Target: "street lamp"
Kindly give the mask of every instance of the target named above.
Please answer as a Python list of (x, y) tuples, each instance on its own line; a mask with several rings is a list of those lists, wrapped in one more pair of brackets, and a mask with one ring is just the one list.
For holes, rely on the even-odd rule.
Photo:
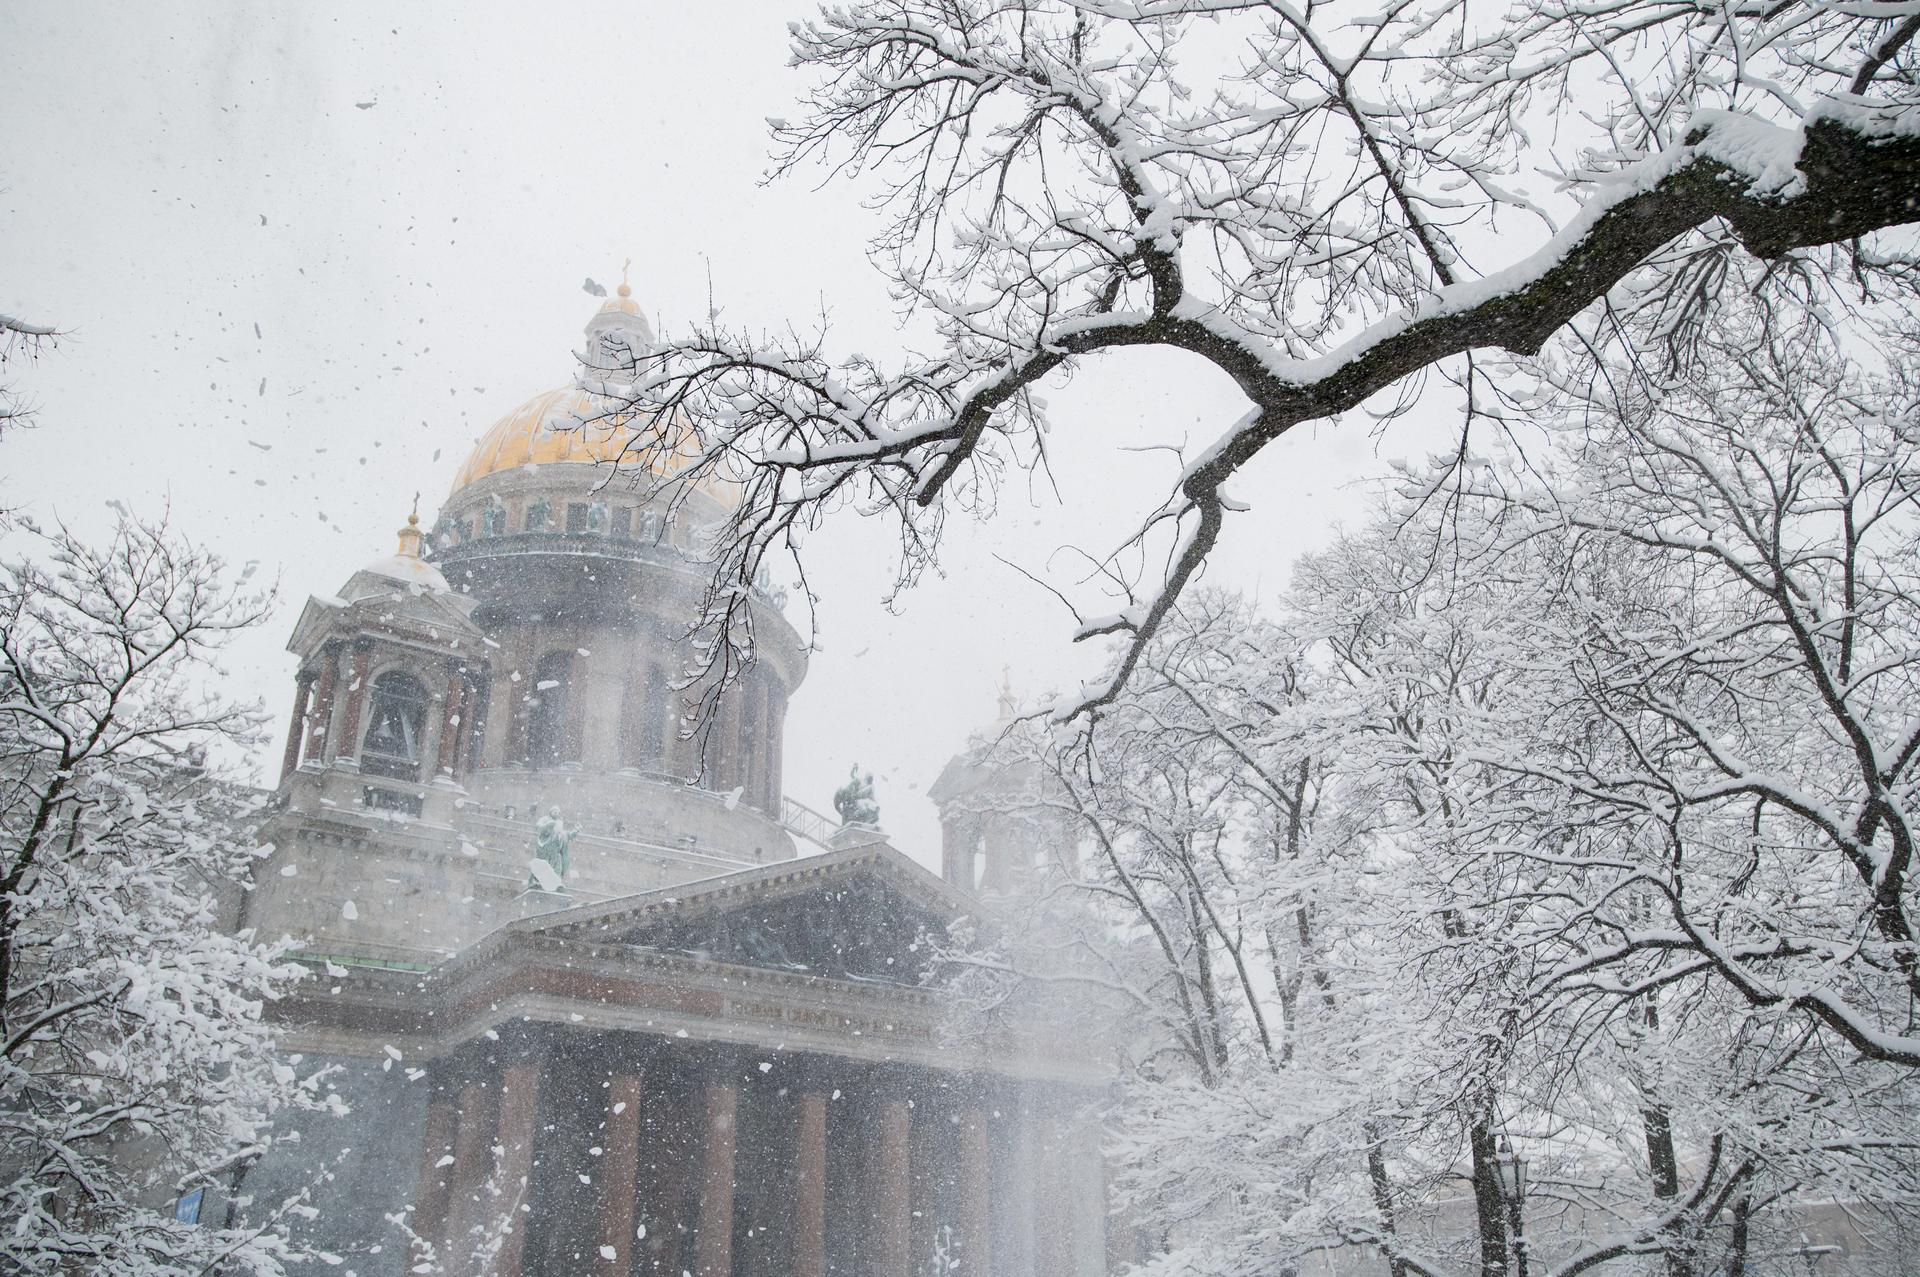
[(1522, 1209), (1527, 1183), (1527, 1161), (1513, 1152), (1507, 1137), (1503, 1135), (1499, 1138), (1493, 1162), (1496, 1179), (1507, 1204), (1509, 1229), (1516, 1277), (1528, 1277), (1526, 1249), (1522, 1223)]

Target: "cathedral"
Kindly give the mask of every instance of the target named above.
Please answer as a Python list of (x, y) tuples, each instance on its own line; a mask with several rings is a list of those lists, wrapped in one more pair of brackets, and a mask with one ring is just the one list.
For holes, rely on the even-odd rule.
[[(1001, 902), (1041, 878), (1063, 832), (998, 813), (978, 750), (955, 759), (932, 789), (945, 832), (938, 875), (890, 845), (858, 775), (830, 819), (785, 796), (781, 768), (786, 710), (807, 676), (807, 650), (773, 590), (755, 592), (756, 660), (693, 737), (681, 684), (708, 536), (738, 499), (722, 482), (671, 485), (671, 448), (637, 482), (611, 465), (652, 423), (605, 418), (588, 392), (564, 387), (532, 398), (489, 428), (460, 467), (430, 529), (409, 517), (394, 550), (304, 606), (288, 645), (299, 661), (283, 764), (262, 833), (269, 847), (237, 922), (265, 939), (292, 936), (314, 976), (272, 1011), (282, 1049), (349, 1111), (284, 1115), (272, 1150), (236, 1184), (236, 1209), (265, 1213), (293, 1201), (294, 1228), (352, 1277), (407, 1273), (701, 1277), (1091, 1276), (1108, 1271), (1107, 1208), (1097, 1136), (1108, 1061), (1057, 1017), (1012, 1009), (957, 1030), (952, 994), (929, 975), (933, 947), (957, 925), (990, 930)], [(652, 336), (625, 284), (588, 322), (583, 360), (598, 376), (619, 376), (613, 353)]]

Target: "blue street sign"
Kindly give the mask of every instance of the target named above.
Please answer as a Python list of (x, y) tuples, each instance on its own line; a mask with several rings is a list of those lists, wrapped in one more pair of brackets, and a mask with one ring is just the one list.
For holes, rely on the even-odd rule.
[(176, 1204), (174, 1215), (176, 1221), (188, 1224), (198, 1224), (205, 1191), (203, 1187), (195, 1189), (179, 1198)]

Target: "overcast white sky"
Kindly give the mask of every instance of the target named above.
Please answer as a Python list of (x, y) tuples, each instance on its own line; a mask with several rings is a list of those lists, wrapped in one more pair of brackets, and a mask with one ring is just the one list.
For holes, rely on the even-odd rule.
[[(599, 303), (581, 289), (588, 276), (611, 288), (630, 256), (636, 297), (668, 330), (706, 311), (709, 284), (727, 320), (768, 327), (830, 311), (838, 351), (897, 351), (902, 329), (862, 244), (879, 225), (854, 188), (791, 181), (763, 188), (767, 116), (791, 115), (800, 77), (786, 67), (786, 24), (811, 12), (800, 0), (702, 4), (66, 5), (0, 0), (0, 76), (10, 117), (0, 132), (0, 310), (59, 325), (71, 335), (38, 364), (5, 372), (39, 407), (37, 427), (0, 440), (0, 504), (101, 530), (112, 499), (149, 513), (169, 504), (184, 531), (281, 581), (278, 617), (232, 651), (233, 685), (284, 719), (294, 663), (282, 644), (305, 596), (335, 591), (359, 564), (385, 553), (416, 489), (428, 519), (474, 438), (515, 404), (570, 379), (581, 327)], [(1208, 439), (1242, 411), (1237, 391), (1189, 362), (1137, 354), (1090, 369), (1055, 393), (1059, 493), (1011, 488), (993, 524), (953, 523), (945, 574), (885, 610), (893, 530), (849, 517), (810, 542), (823, 641), (788, 723), (786, 778), (793, 796), (824, 810), (852, 761), (874, 770), (885, 824), (904, 851), (937, 863), (938, 825), (922, 791), (971, 731), (992, 718), (1001, 665), (1028, 695), (1088, 677), (1097, 654), (1069, 645), (1070, 617), (997, 555), (1067, 587), (1079, 574), (1070, 546), (1108, 550), (1164, 491), (1175, 460), (1125, 444)], [(1287, 438), (1234, 491), (1254, 509), (1236, 520), (1209, 579), (1271, 594), (1300, 550), (1319, 545), (1356, 506), (1355, 480), (1380, 468), (1364, 422)], [(1382, 447), (1422, 450), (1403, 426)]]

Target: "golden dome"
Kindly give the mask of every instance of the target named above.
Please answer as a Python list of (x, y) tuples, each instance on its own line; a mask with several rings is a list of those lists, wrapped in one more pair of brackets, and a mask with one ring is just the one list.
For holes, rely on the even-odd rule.
[[(630, 474), (643, 469), (659, 478), (670, 478), (696, 462), (703, 451), (698, 434), (678, 413), (669, 418), (626, 408), (617, 397), (602, 396), (576, 386), (546, 392), (518, 406), (486, 431), (455, 477), (452, 494), (487, 476), (528, 467), (560, 463), (619, 466)], [(616, 296), (607, 298), (585, 327), (588, 349), (579, 357), (615, 382), (630, 379), (632, 353), (654, 343), (653, 329), (633, 296), (624, 271)], [(722, 478), (703, 477), (696, 487), (728, 506), (737, 506), (741, 496), (734, 471), (724, 467)]]
[[(656, 417), (621, 408), (618, 402), (579, 388), (562, 388), (539, 395), (515, 408), (486, 431), (456, 475), (450, 492), (455, 493), (483, 477), (526, 467), (562, 463), (609, 465), (618, 461), (626, 471), (644, 469), (662, 478), (676, 474), (698, 455), (698, 440), (691, 427), (681, 424), (669, 430), (665, 439), (655, 425)], [(733, 484), (701, 481), (700, 489), (732, 505), (739, 499)]]

